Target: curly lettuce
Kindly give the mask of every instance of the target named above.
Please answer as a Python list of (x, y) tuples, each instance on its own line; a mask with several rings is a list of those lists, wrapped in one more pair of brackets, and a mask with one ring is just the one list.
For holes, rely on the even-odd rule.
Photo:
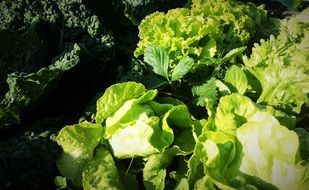
[(193, 0), (191, 6), (186, 8), (178, 8), (170, 10), (166, 13), (160, 12), (156, 12), (145, 17), (139, 25), (139, 42), (134, 54), (137, 57), (143, 54), (147, 46), (153, 44), (158, 45), (166, 49), (170, 58), (172, 63), (177, 63), (182, 58), (186, 56), (201, 60), (224, 54), (235, 48), (245, 46), (253, 37), (259, 29), (259, 26), (270, 22), (266, 16), (266, 12), (262, 6), (257, 7), (251, 3), (243, 4), (239, 2), (230, 0), (229, 1), (219, 0), (212, 1), (200, 0)]
[(268, 40), (261, 40), (260, 44), (255, 44), (255, 46), (252, 50), (252, 55), (249, 57), (244, 57), (244, 62), (247, 68), (259, 81), (262, 87), (262, 91), (257, 101), (259, 103), (271, 105), (288, 113), (300, 113), (302, 106), (308, 106), (309, 80), (309, 68), (308, 64), (309, 60), (309, 24), (308, 20), (309, 12), (308, 8), (299, 14), (289, 19), (281, 20), (280, 33), (277, 37), (273, 36)]

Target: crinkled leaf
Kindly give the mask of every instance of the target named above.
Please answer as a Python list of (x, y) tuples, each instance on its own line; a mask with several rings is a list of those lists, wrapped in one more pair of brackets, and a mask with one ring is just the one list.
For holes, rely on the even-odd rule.
[(244, 57), (244, 62), (249, 71), (258, 79), (262, 87), (262, 92), (256, 102), (274, 106), (278, 109), (282, 110), (290, 114), (300, 113), (302, 106), (307, 104), (308, 100), (309, 84), (309, 78), (308, 74), (309, 70), (308, 64), (309, 58), (308, 54), (309, 52), (308, 41), (309, 43), (308, 23), (309, 7), (299, 14), (288, 19), (282, 20), (280, 24), (280, 33), (276, 37), (272, 36), (267, 41), (263, 40), (252, 49), (252, 54), (250, 58)]
[(155, 189), (156, 190), (163, 190), (165, 186), (166, 168), (170, 165), (173, 158), (178, 153), (178, 149), (172, 148), (170, 149), (166, 149), (163, 153), (159, 154), (154, 154), (149, 157), (147, 161), (143, 170), (143, 183), (147, 190), (151, 190)]
[(215, 78), (211, 78), (211, 79), (207, 81), (208, 82), (200, 86), (195, 86), (192, 88), (192, 92), (195, 97), (197, 97), (197, 105), (202, 106), (206, 106), (208, 103), (213, 104), (217, 99), (216, 80)]
[(88, 161), (92, 160), (95, 148), (99, 145), (103, 135), (103, 129), (101, 125), (90, 123), (86, 121), (78, 124), (65, 126), (59, 133), (56, 139), (57, 143), (62, 147), (63, 151), (60, 157), (57, 161), (57, 166), (61, 174), (68, 179), (72, 180), (73, 183), (78, 186), (82, 186), (82, 172)]
[(176, 126), (181, 129), (191, 129), (191, 125), (192, 119), (188, 109), (186, 105), (177, 105), (179, 106), (175, 106), (169, 110), (169, 112), (164, 116), (167, 116), (167, 122), (172, 126)]
[(258, 107), (251, 99), (245, 96), (236, 93), (234, 94), (228, 95), (221, 98), (218, 105), (215, 120), (216, 125), (217, 129), (225, 132), (226, 133), (234, 134), (236, 129), (246, 122), (253, 121), (257, 121), (263, 118), (267, 117), (270, 123), (278, 123), (277, 119), (268, 114), (266, 111), (262, 111), (262, 109)]
[(131, 99), (133, 100), (129, 100), (122, 105), (112, 116), (107, 118), (105, 123), (106, 127), (105, 133), (104, 136), (107, 140), (108, 139), (118, 130), (124, 128), (128, 125), (133, 125), (134, 122), (138, 121), (142, 122), (146, 122), (150, 117), (154, 115), (154, 114), (150, 106), (146, 104), (147, 105), (142, 105), (138, 104), (136, 99)]
[(163, 119), (163, 126), (165, 123), (165, 117), (167, 115), (166, 120), (169, 126), (171, 126), (175, 132), (176, 130), (178, 135), (174, 137), (174, 141), (173, 144), (179, 146), (180, 150), (187, 154), (192, 153), (195, 145), (195, 140), (193, 134), (193, 126), (195, 125), (192, 119), (187, 107), (184, 105), (179, 105), (174, 107), (168, 112), (166, 114)]
[[(166, 50), (170, 58), (170, 63), (176, 65), (183, 57), (190, 56), (202, 61), (203, 60), (224, 54), (236, 48), (239, 48), (230, 53), (232, 55), (237, 54), (237, 51), (241, 51), (241, 47), (246, 46), (249, 41), (256, 35), (260, 36), (263, 35), (268, 36), (267, 28), (275, 28), (262, 6), (257, 7), (252, 4), (246, 4), (235, 1), (217, 0), (213, 1), (201, 0), (192, 0), (190, 4), (184, 8), (171, 9), (165, 13), (161, 12), (155, 12), (145, 17), (139, 25), (139, 36), (140, 40), (134, 53), (136, 57), (142, 55), (147, 47), (152, 44), (157, 44)], [(258, 33), (259, 30), (263, 30), (263, 32)], [(230, 59), (230, 55), (226, 55)]]
[(31, 105), (42, 96), (45, 92), (49, 90), (54, 83), (59, 79), (64, 72), (73, 68), (80, 62), (79, 58), (79, 54), (82, 49), (76, 44), (74, 44), (64, 53), (60, 55), (55, 59), (53, 64), (48, 67), (43, 67), (38, 71), (30, 74), (16, 73), (9, 74), (7, 78), (7, 83), (9, 87), (9, 91), (5, 94), (5, 98), (1, 101), (0, 108), (0, 127), (7, 127), (13, 124), (16, 124), (20, 122), (19, 116), (21, 111)]
[(246, 75), (242, 69), (235, 65), (232, 65), (226, 72), (224, 79), (224, 80), (227, 84), (229, 88), (232, 92), (237, 92), (241, 94), (244, 94), (247, 88), (247, 79)]
[(195, 147), (196, 142), (193, 136), (192, 129), (191, 130), (187, 129), (187, 130), (180, 131), (175, 137), (173, 144), (179, 147), (179, 148), (183, 153), (187, 155), (188, 154), (192, 153)]
[(178, 64), (177, 64), (172, 73), (172, 81), (175, 81), (180, 79), (183, 78), (184, 75), (188, 73), (194, 64), (194, 60), (193, 59), (189, 57), (184, 57), (186, 58), (182, 58)]
[(125, 189), (122, 184), (120, 180), (120, 178), (112, 156), (108, 149), (101, 145), (101, 146), (97, 147), (94, 154), (94, 157), (86, 164), (84, 169), (82, 173), (82, 180), (83, 188), (89, 190), (113, 189), (118, 190)]
[(267, 120), (263, 120), (252, 122), (248, 122), (236, 130), (237, 138), (242, 146), (242, 153), (243, 155), (240, 167), (240, 171), (250, 175), (258, 177), (267, 182), (274, 184), (280, 189), (306, 189), (309, 184), (309, 167), (300, 163), (298, 154), (299, 144), (299, 140), (296, 133), (279, 124), (272, 123)]
[(232, 176), (235, 175), (236, 170), (233, 171), (230, 166), (234, 160), (237, 153), (236, 146), (236, 137), (232, 135), (227, 134), (218, 131), (216, 132), (211, 131), (207, 131), (200, 136), (195, 149), (197, 158), (203, 163), (204, 173), (210, 176), (216, 180), (220, 182), (224, 182)]
[(194, 185), (194, 190), (204, 189), (211, 190), (215, 190), (217, 189), (212, 181), (209, 176), (205, 175), (207, 176), (205, 176), (202, 178), (198, 180), (197, 181)]
[(201, 162), (199, 157), (197, 157), (196, 149), (193, 151), (195, 151), (192, 155), (188, 161), (188, 178), (188, 182), (191, 190), (193, 188), (197, 180), (203, 178), (204, 174), (203, 163)]
[(106, 89), (105, 93), (103, 95), (97, 102), (97, 113), (95, 118), (97, 123), (102, 123), (106, 118), (110, 116), (126, 102), (126, 101), (131, 99), (140, 97), (141, 95), (145, 93), (146, 89), (145, 88), (142, 84), (133, 82), (124, 82), (126, 83), (121, 83), (115, 84)]
[(145, 157), (159, 152), (159, 150), (155, 147), (159, 146), (160, 147), (165, 145), (165, 143), (160, 141), (151, 141), (151, 138), (153, 138), (154, 134), (159, 133), (158, 136), (160, 136), (160, 132), (158, 131), (157, 122), (156, 118), (151, 118), (144, 122), (139, 120), (131, 122), (131, 124), (127, 125), (113, 133), (111, 137), (108, 140), (111, 147), (113, 153), (115, 157), (120, 158), (132, 158), (136, 156), (140, 156)]
[(158, 122), (159, 122), (156, 126), (155, 124), (156, 129), (154, 135), (150, 138), (150, 142), (161, 152), (168, 146), (171, 145), (174, 139), (174, 133), (171, 127), (167, 121), (167, 119), (170, 113), (170, 109), (163, 117), (161, 121), (159, 119)]
[(145, 50), (144, 54), (144, 58), (145, 62), (152, 66), (154, 73), (155, 73), (164, 77), (168, 79), (169, 78), (168, 74), (169, 64), (169, 57), (166, 51), (162, 47), (155, 45), (149, 45)]

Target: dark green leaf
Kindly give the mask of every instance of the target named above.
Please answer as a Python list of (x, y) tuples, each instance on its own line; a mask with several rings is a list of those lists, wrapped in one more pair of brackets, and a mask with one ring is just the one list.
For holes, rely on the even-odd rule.
[(144, 54), (144, 58), (145, 62), (152, 66), (154, 73), (155, 73), (164, 77), (168, 79), (168, 71), (169, 57), (167, 53), (164, 48), (161, 47), (156, 45), (149, 45), (145, 50)]

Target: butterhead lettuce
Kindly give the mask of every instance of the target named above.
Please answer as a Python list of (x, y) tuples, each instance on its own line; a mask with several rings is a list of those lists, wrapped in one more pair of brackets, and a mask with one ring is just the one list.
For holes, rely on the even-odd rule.
[(249, 98), (239, 94), (232, 94), (221, 98), (218, 105), (215, 120), (216, 129), (212, 130), (203, 130), (203, 132), (198, 138), (194, 152), (189, 161), (189, 176), (196, 176), (192, 179), (189, 178), (189, 184), (193, 185), (198, 182), (197, 180), (207, 176), (210, 181), (218, 187), (225, 189), (235, 189), (251, 187), (259, 189), (297, 189), (302, 190), (307, 188), (309, 177), (307, 160), (300, 157), (300, 139), (295, 132), (280, 124), (278, 120), (270, 113), (265, 109), (251, 101)]
[[(165, 155), (168, 155), (171, 150), (173, 153), (168, 160), (172, 159), (176, 154), (183, 155), (187, 155), (193, 152), (195, 141), (192, 129), (202, 127), (197, 120), (192, 117), (185, 104), (177, 100), (171, 99), (166, 99), (161, 102), (156, 100), (158, 90), (146, 90), (142, 84), (132, 82), (116, 83), (108, 88), (102, 96), (97, 102), (97, 114), (95, 118), (95, 123), (84, 121), (78, 124), (65, 126), (59, 133), (57, 137), (57, 143), (62, 147), (63, 152), (57, 163), (57, 165), (62, 175), (73, 182), (76, 186), (81, 186), (87, 189), (114, 188), (119, 189), (123, 188), (119, 173), (114, 158), (118, 159), (135, 158), (137, 157), (148, 158), (162, 157), (165, 161)], [(146, 172), (145, 175), (154, 175), (151, 168), (150, 173)], [(167, 162), (162, 169), (162, 172), (167, 167), (169, 162)], [(174, 133), (180, 134), (175, 140)], [(152, 167), (149, 161), (150, 168)]]

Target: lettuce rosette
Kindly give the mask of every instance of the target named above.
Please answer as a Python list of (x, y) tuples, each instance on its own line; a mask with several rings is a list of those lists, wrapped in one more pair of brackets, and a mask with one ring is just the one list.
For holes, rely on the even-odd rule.
[[(156, 100), (158, 92), (157, 90), (146, 90), (142, 84), (131, 82), (120, 83), (115, 84), (108, 88), (103, 95), (97, 102), (97, 112), (95, 118), (95, 123), (84, 121), (78, 124), (67, 126), (60, 131), (56, 142), (62, 147), (63, 152), (57, 163), (59, 170), (64, 177), (71, 180), (77, 186), (102, 188), (103, 187), (114, 187), (121, 189), (122, 183), (117, 170), (116, 165), (113, 159), (118, 160), (138, 157), (151, 159), (150, 156), (171, 155), (169, 161), (173, 156), (180, 155), (187, 155), (193, 152), (195, 142), (194, 137), (195, 131), (201, 128), (201, 124), (191, 116), (186, 106), (178, 100), (169, 98), (164, 98)], [(152, 168), (150, 173), (144, 174), (152, 176)], [(104, 177), (95, 174), (104, 174)], [(173, 134), (177, 132), (177, 137)], [(148, 164), (150, 168), (153, 164)], [(94, 184), (93, 180), (97, 180)]]

